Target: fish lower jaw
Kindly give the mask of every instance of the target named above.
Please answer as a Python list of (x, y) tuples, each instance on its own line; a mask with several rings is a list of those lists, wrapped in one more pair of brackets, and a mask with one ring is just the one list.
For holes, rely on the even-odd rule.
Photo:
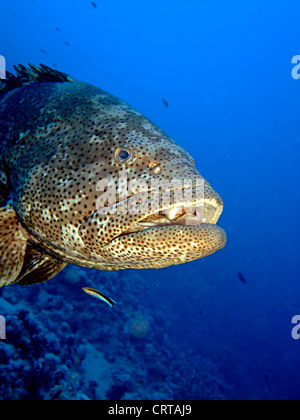
[(149, 228), (138, 232), (128, 233), (115, 239), (109, 244), (102, 249), (118, 267), (119, 269), (132, 268), (130, 269), (157, 268), (161, 268), (184, 263), (206, 257), (223, 248), (226, 244), (227, 239), (226, 234), (218, 225), (204, 223), (198, 226), (186, 226), (172, 225)]

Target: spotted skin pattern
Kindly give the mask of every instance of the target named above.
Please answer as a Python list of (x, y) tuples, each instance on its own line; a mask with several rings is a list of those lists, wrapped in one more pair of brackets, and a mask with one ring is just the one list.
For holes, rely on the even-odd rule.
[[(0, 150), (2, 158), (0, 162), (0, 193), (4, 203), (2, 212), (6, 210), (8, 201), (22, 229), (26, 234), (28, 246), (39, 249), (56, 260), (102, 270), (116, 270), (128, 268), (159, 268), (190, 261), (207, 256), (224, 247), (226, 242), (225, 232), (216, 225), (223, 208), (222, 200), (198, 172), (191, 156), (148, 119), (123, 101), (92, 85), (72, 79), (68, 76), (44, 66), (27, 68), (21, 66), (16, 68), (17, 76), (8, 75), (8, 80), (15, 88), (0, 87)], [(176, 222), (176, 218), (170, 215), (171, 210), (186, 203), (174, 202), (152, 215), (151, 205), (150, 182), (175, 179), (182, 181), (191, 180), (190, 189), (195, 179), (204, 180), (204, 199), (201, 203), (194, 199), (188, 205), (194, 210), (199, 204), (203, 206), (205, 218), (190, 226)], [(99, 181), (106, 179), (118, 185), (121, 170), (129, 182), (135, 181), (128, 196), (123, 198), (123, 204), (140, 195), (150, 205), (145, 214), (134, 214), (121, 208), (120, 202), (115, 203), (116, 214), (105, 214), (96, 206), (101, 195), (97, 188)], [(5, 232), (0, 226), (0, 248), (5, 239)], [(4, 280), (6, 284), (21, 280), (15, 276)], [(119, 160), (129, 155), (131, 159), (124, 163)], [(169, 217), (163, 216), (161, 210), (169, 211)]]

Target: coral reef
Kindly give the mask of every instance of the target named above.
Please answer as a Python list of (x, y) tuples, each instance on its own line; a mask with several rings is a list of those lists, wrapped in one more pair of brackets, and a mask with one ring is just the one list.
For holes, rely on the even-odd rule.
[[(7, 340), (0, 340), (0, 400), (105, 399), (225, 399), (233, 397), (233, 392), (213, 362), (183, 348), (181, 341), (173, 342), (168, 333), (171, 320), (166, 321), (163, 303), (154, 305), (151, 301), (151, 287), (138, 272), (105, 273), (73, 267), (69, 267), (56, 278), (44, 284), (28, 287), (14, 286), (0, 290), (0, 314), (6, 316), (7, 326)], [(118, 302), (113, 308), (82, 293), (81, 286), (89, 286), (97, 288)], [(146, 295), (150, 297), (146, 302), (138, 297)]]
[(124, 329), (125, 332), (132, 335), (136, 338), (144, 338), (147, 334), (149, 330), (149, 317), (148, 317), (143, 314), (139, 312), (135, 314), (133, 314), (133, 315), (127, 322)]

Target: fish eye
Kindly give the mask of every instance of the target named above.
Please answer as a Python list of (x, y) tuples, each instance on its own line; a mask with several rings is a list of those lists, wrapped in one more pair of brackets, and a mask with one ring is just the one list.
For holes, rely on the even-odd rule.
[(127, 147), (121, 146), (115, 152), (115, 158), (116, 162), (123, 165), (124, 164), (131, 162), (135, 159), (135, 152)]

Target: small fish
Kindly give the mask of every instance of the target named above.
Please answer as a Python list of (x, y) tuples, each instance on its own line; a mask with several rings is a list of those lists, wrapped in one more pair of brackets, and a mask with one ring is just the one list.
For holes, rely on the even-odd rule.
[(59, 32), (60, 32), (60, 28), (57, 26), (55, 26), (56, 31)]
[(244, 284), (248, 283), (247, 282), (243, 274), (239, 272), (238, 275), (239, 280)]
[(44, 54), (48, 54), (47, 53), (43, 48), (40, 48), (40, 52)]
[(169, 104), (167, 100), (163, 98), (162, 97), (162, 102), (166, 108), (169, 108)]
[(67, 40), (66, 42), (65, 40), (64, 45), (68, 46), (72, 46), (71, 45)]
[(97, 5), (93, 0), (91, 3), (94, 8), (97, 9)]
[(112, 307), (116, 302), (113, 300), (105, 296), (97, 290), (93, 288), (89, 287), (83, 287), (82, 290), (89, 295), (97, 299), (99, 299), (105, 302), (110, 306)]

